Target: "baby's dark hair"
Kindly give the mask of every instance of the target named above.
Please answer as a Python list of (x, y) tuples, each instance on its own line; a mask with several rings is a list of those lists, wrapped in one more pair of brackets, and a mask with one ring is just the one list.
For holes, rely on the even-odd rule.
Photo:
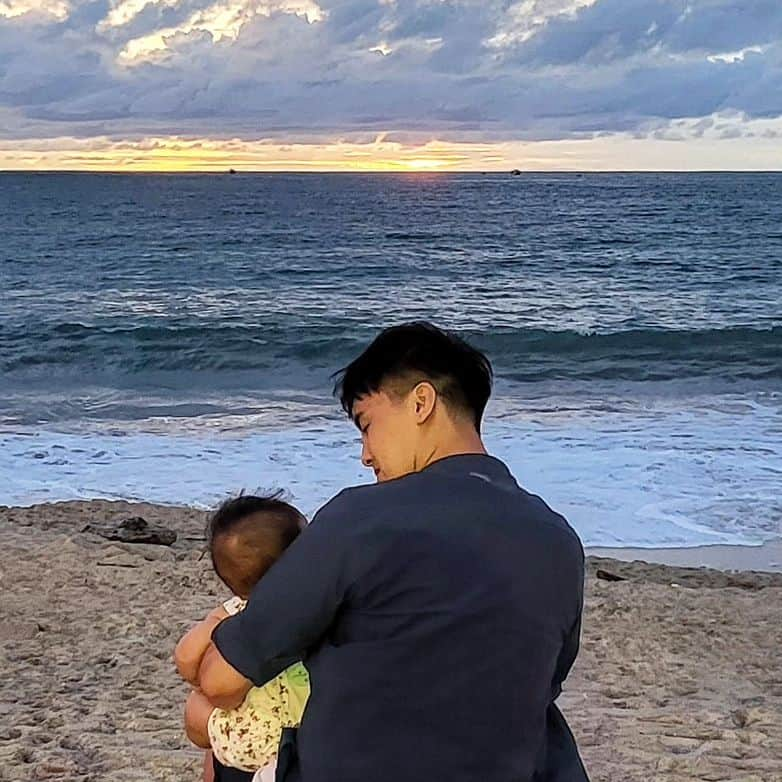
[(207, 527), (207, 542), (215, 571), (222, 581), (237, 595), (247, 597), (257, 582), (296, 538), (306, 525), (306, 519), (297, 509), (282, 499), (284, 492), (279, 491), (265, 496), (240, 494), (223, 502), (210, 518)]

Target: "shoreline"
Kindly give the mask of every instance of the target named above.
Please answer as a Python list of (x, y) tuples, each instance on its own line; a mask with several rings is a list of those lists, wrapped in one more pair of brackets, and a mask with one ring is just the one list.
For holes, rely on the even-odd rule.
[[(667, 566), (673, 568), (704, 568), (727, 572), (743, 572), (782, 573), (782, 528), (779, 537), (757, 544), (714, 544), (672, 547), (652, 546), (584, 546), (586, 558), (609, 559), (624, 563), (638, 562), (643, 564)], [(206, 517), (209, 512), (207, 508), (173, 502), (172, 503), (107, 497), (95, 497), (32, 503), (21, 505), (0, 505), (0, 514), (5, 517), (19, 513), (23, 515), (38, 509), (68, 509), (83, 507), (86, 511), (93, 504), (130, 510), (134, 508), (155, 508), (163, 511), (164, 515), (182, 513)]]
[(586, 556), (617, 560), (621, 562), (636, 562), (680, 568), (703, 568), (731, 572), (753, 572), (782, 573), (782, 538), (777, 538), (758, 545), (714, 544), (701, 546), (668, 548), (612, 547), (585, 547)]

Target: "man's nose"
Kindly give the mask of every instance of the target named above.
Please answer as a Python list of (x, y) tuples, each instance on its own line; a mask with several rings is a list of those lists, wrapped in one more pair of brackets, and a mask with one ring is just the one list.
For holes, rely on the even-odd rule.
[(372, 468), (372, 458), (369, 450), (366, 444), (362, 444), (361, 461), (363, 465), (368, 468)]

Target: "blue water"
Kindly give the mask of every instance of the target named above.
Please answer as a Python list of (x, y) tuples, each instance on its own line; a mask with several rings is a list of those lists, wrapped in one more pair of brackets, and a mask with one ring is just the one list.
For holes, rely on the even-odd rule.
[(689, 545), (713, 542), (757, 543), (782, 531), (782, 174), (473, 175), (0, 175), (0, 503), (15, 504), (78, 497), (107, 496), (209, 505), (237, 488), (287, 486), (308, 513), (346, 484), (370, 480), (358, 462), (359, 442), (330, 395), (330, 374), (351, 359), (383, 325), (422, 317), (459, 331), (490, 354), (497, 371), (497, 387), (486, 421), (486, 439), (526, 486), (568, 516), (588, 544)]

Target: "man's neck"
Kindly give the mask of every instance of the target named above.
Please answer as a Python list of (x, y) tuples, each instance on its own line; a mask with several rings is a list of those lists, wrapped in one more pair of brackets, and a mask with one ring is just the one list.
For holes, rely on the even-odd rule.
[(454, 432), (452, 436), (436, 442), (421, 451), (416, 460), (415, 471), (421, 470), (436, 461), (453, 456), (472, 454), (488, 454), (478, 432), (473, 431)]

